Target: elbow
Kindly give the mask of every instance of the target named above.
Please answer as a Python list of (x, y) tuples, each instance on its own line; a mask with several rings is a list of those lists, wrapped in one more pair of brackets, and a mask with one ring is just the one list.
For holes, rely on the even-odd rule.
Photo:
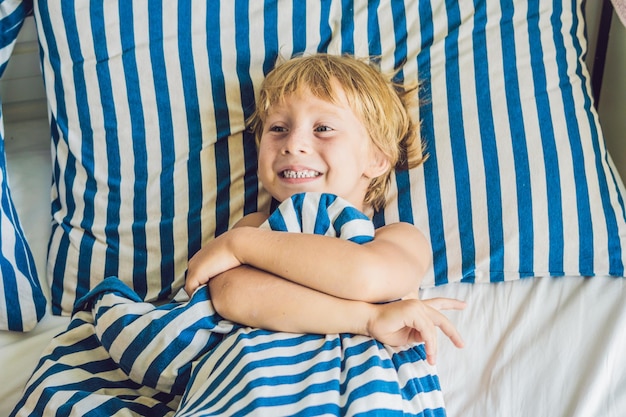
[(211, 301), (216, 312), (226, 319), (230, 318), (229, 308), (233, 303), (229, 302), (233, 290), (231, 283), (227, 274), (223, 273), (211, 279), (208, 284), (211, 297)]
[(359, 283), (353, 287), (352, 299), (373, 303), (388, 302), (402, 297), (398, 295), (403, 291), (402, 279), (401, 281), (394, 268), (375, 268), (362, 266), (355, 276), (359, 277)]
[(432, 259), (429, 255), (428, 259), (418, 265), (413, 264), (409, 265), (396, 265), (391, 268), (387, 267), (375, 268), (362, 268), (360, 276), (363, 277), (362, 285), (357, 286), (355, 297), (362, 301), (373, 303), (387, 302), (400, 299), (413, 292), (418, 290), (425, 275), (431, 266)]

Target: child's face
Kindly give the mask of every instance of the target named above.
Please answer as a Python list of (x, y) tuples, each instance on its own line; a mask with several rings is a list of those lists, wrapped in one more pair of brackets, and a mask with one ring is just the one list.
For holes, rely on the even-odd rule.
[(336, 194), (362, 209), (364, 197), (371, 179), (381, 174), (379, 151), (373, 145), (364, 125), (350, 107), (341, 88), (337, 85), (335, 89), (337, 96), (335, 102), (325, 101), (315, 96), (307, 89), (287, 96), (284, 101), (273, 106), (268, 113), (264, 126), (259, 147), (259, 178), (266, 189), (277, 200), (282, 201), (299, 192), (314, 191)]

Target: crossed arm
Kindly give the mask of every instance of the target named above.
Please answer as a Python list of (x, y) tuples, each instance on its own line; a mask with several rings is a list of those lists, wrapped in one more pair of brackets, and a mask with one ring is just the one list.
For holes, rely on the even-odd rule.
[(381, 304), (374, 303), (400, 299), (418, 288), (420, 281), (430, 264), (430, 249), (424, 237), (411, 225), (399, 223), (378, 229), (372, 242), (362, 245), (335, 238), (316, 235), (276, 232), (256, 228), (266, 218), (258, 213), (247, 217), (235, 228), (219, 237), (199, 251), (190, 261), (185, 289), (190, 294), (199, 286), (208, 282), (214, 306), (221, 315), (235, 322), (270, 330), (305, 333), (351, 333), (369, 335), (387, 344), (400, 345), (415, 342), (425, 342), (429, 361), (434, 364), (438, 326), (458, 346), (462, 346), (462, 340), (453, 325), (438, 309), (462, 309), (465, 304), (457, 300), (439, 299), (424, 301), (409, 299)]

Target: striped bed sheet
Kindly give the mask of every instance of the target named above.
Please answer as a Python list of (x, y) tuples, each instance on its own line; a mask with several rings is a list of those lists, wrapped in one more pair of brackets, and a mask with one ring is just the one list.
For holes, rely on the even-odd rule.
[[(187, 302), (172, 302), (159, 306), (145, 302), (121, 280), (112, 277), (105, 280), (79, 302), (67, 331), (56, 337), (42, 357), (13, 416), (53, 413), (64, 415), (113, 415), (124, 412), (155, 416), (241, 415), (251, 413), (270, 415), (356, 415), (374, 412), (420, 416), (445, 416), (443, 397), (435, 368), (427, 363), (423, 344), (393, 348), (366, 336), (343, 334), (319, 335), (272, 332), (238, 325), (222, 318), (213, 308), (207, 286), (200, 287)], [(297, 195), (282, 203), (263, 226), (277, 230), (324, 234), (363, 243), (373, 238), (374, 229), (370, 220), (346, 201), (331, 195), (306, 193)]]

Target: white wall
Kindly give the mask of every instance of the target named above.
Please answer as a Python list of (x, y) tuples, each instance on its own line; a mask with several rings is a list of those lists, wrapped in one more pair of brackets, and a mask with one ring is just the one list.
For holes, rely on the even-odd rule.
[(622, 179), (626, 182), (626, 29), (615, 15), (612, 20), (607, 57), (602, 90), (600, 94), (600, 102), (598, 108), (600, 119), (608, 149), (620, 173)]
[[(626, 29), (622, 24), (619, 18), (613, 13), (603, 80), (603, 85), (600, 95), (600, 102), (596, 104), (607, 147), (622, 179), (626, 182)], [(594, 45), (599, 24), (602, 1), (587, 1), (587, 9), (588, 35), (590, 43), (589, 54), (587, 58), (587, 63), (590, 69), (593, 70), (593, 59), (595, 52)]]
[(3, 118), (7, 121), (14, 121), (34, 119), (47, 117), (44, 87), (39, 64), (39, 53), (35, 27), (33, 18), (29, 16), (24, 23), (4, 74), (0, 80), (0, 97), (2, 101)]

